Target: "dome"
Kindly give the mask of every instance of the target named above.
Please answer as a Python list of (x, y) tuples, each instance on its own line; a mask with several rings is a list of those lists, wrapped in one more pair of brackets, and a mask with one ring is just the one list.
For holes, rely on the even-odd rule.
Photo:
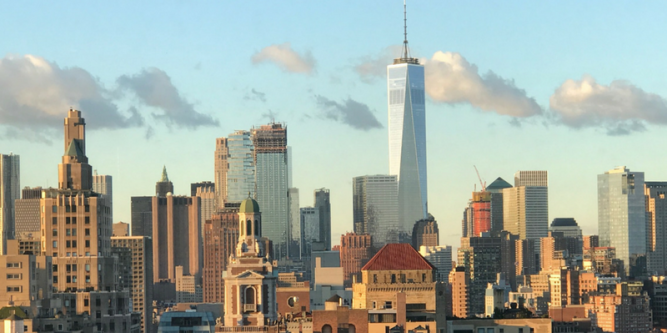
[(253, 199), (249, 197), (248, 198), (242, 201), (239, 209), (239, 213), (260, 213), (260, 210), (259, 205), (256, 200)]

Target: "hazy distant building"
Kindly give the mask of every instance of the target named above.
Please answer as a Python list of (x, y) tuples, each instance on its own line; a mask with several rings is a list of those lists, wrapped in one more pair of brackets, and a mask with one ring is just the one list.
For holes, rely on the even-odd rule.
[(599, 236), (597, 235), (585, 235), (587, 236), (583, 236), (583, 251), (586, 251), (590, 249), (595, 247), (599, 247)]
[(368, 233), (373, 237), (374, 247), (379, 248), (388, 243), (394, 243), (398, 242), (400, 233), (404, 231), (399, 223), (397, 204), (398, 186), (397, 181), (397, 177), (393, 175), (374, 175), (372, 176), (362, 176), (353, 178), (353, 208), (354, 232), (358, 234)]
[(449, 274), (452, 269), (452, 246), (421, 246), (419, 251), (421, 255), (433, 265), (436, 269), (436, 281), (441, 282), (449, 283)]
[(439, 231), (437, 222), (432, 215), (429, 214), (428, 218), (420, 220), (415, 222), (411, 235), (412, 235), (412, 245), (417, 251), (423, 246), (434, 247), (439, 245)]
[(457, 262), (459, 266), (464, 266), (466, 271), (469, 275), (470, 279), (469, 294), (470, 310), (472, 314), (480, 314), (484, 313), (485, 291), (488, 283), (494, 283), (496, 280), (496, 274), (501, 272), (501, 239), (498, 237), (461, 237), (461, 245), (458, 251), (458, 258)]
[(15, 201), (20, 198), (21, 191), (20, 184), (20, 159), (19, 155), (15, 155), (11, 153), (8, 155), (0, 154), (0, 255), (7, 253), (7, 240), (14, 238), (15, 214)]
[(548, 186), (547, 171), (518, 171), (515, 175), (515, 187), (503, 189), (503, 219), (504, 229), (516, 235), (521, 239), (534, 239), (536, 244), (535, 252), (539, 254), (539, 239), (548, 235)]
[(555, 218), (552, 222), (550, 228), (550, 237), (554, 238), (555, 251), (564, 251), (563, 253), (566, 257), (570, 257), (574, 255), (581, 255), (583, 252), (583, 237), (581, 229), (574, 218)]
[(124, 222), (116, 222), (118, 223), (113, 223), (113, 232), (112, 236), (121, 237), (129, 236), (129, 224)]
[(539, 256), (539, 252), (535, 251), (536, 246), (535, 243), (538, 243), (537, 247), (539, 247), (540, 242), (533, 239), (519, 239), (515, 241), (515, 260), (516, 276), (524, 276), (539, 273), (539, 265), (538, 260)]
[(644, 186), (644, 190), (646, 198), (647, 224), (647, 272), (651, 275), (667, 275), (667, 200), (666, 196), (667, 192), (667, 182), (645, 182)]
[(152, 332), (153, 306), (153, 253), (152, 238), (144, 236), (128, 236), (126, 237), (111, 237), (111, 244), (112, 248), (127, 248), (131, 253), (131, 260), (130, 265), (127, 269), (131, 272), (131, 288), (129, 289), (133, 310), (141, 313), (142, 326), (142, 332)]
[(289, 188), (288, 192), (289, 202), (289, 216), (291, 235), (290, 258), (297, 259), (301, 257), (301, 228), (300, 205), (300, 201), (299, 192), (298, 188)]
[(200, 185), (194, 188), (193, 188), (191, 183), (191, 189), (195, 190), (195, 194), (191, 196), (198, 199), (200, 203), (198, 219), (200, 222), (201, 237), (203, 241), (204, 235), (204, 229), (206, 221), (211, 219), (211, 218), (217, 209), (215, 191), (213, 184), (214, 183), (208, 182), (204, 183), (196, 183)]
[(42, 191), (42, 187), (30, 188), (29, 187), (22, 190), (22, 198), (15, 200), (15, 225), (14, 227), (15, 235), (26, 232), (39, 234), (41, 226), (40, 221), (41, 214), (40, 209), (40, 203)]
[(287, 128), (280, 123), (272, 123), (251, 129), (252, 142), (254, 146), (255, 178), (256, 184), (256, 198), (262, 208), (263, 230), (264, 236), (270, 239), (273, 243), (274, 250), (273, 252), (277, 260), (287, 257), (289, 253), (289, 239), (291, 235), (289, 220), (289, 216), (287, 152)]
[(198, 191), (198, 189), (202, 189), (202, 192), (211, 192), (215, 193), (215, 185), (213, 182), (207, 181), (203, 181), (201, 182), (193, 183), (192, 182), (190, 187), (191, 191), (190, 196), (196, 196)]
[(183, 266), (175, 266), (175, 275), (176, 303), (201, 303), (203, 300), (203, 296), (201, 286), (196, 281), (195, 276), (191, 275), (187, 275), (183, 273)]
[(361, 281), (361, 269), (373, 255), (372, 238), (370, 234), (363, 234), (359, 235), (354, 233), (347, 233), (341, 236), (340, 255), (340, 262), (343, 269), (344, 286), (351, 287), (354, 279)]
[(111, 216), (113, 221), (113, 195), (112, 176), (108, 175), (98, 175), (96, 170), (93, 176), (93, 191), (106, 196), (109, 206), (111, 210)]
[(644, 172), (632, 172), (625, 167), (618, 167), (598, 176), (598, 227), (600, 246), (605, 247), (614, 247), (616, 251), (616, 258), (623, 260), (626, 270), (626, 274), (630, 274), (634, 262), (637, 258), (646, 254), (646, 211), (644, 189)]
[(513, 186), (504, 180), (499, 177), (486, 187), (486, 191), (491, 194), (491, 226), (492, 232), (496, 235), (500, 233), (503, 229), (503, 194), (502, 190), (506, 188), (510, 188)]
[(408, 51), (406, 42), (403, 54), (387, 67), (389, 155), (389, 174), (397, 177), (397, 192), (399, 230), (409, 233), (415, 222), (427, 217), (428, 211), (426, 129), (425, 108), (424, 68), (417, 58), (411, 58)]
[(205, 234), (203, 245), (204, 249), (203, 284), (203, 301), (207, 303), (224, 303), (224, 282), (221, 278), (226, 270), (229, 258), (233, 253), (238, 241), (239, 234), (238, 223), (238, 209), (226, 208), (213, 215), (211, 219), (206, 221), (204, 234)]
[(319, 210), (313, 207), (305, 207), (300, 209), (300, 215), (302, 236), (300, 241), (302, 250), (302, 257), (310, 257), (313, 250), (312, 246), (314, 242), (320, 242), (320, 223)]
[(319, 234), (319, 241), (324, 242), (325, 249), (330, 250), (331, 248), (331, 215), (330, 192), (328, 189), (322, 188), (314, 191), (314, 207), (319, 213)]

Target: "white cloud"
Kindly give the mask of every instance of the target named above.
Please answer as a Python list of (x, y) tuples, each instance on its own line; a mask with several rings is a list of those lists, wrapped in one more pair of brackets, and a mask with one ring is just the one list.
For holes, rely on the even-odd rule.
[(505, 79), (490, 71), (482, 76), (478, 73), (478, 68), (474, 64), (470, 64), (464, 57), (457, 53), (437, 51), (430, 60), (425, 60), (425, 76), (426, 92), (434, 101), (452, 104), (461, 103), (467, 103), (482, 110), (515, 117), (526, 117), (541, 114), (542, 109), (533, 98), (528, 97), (525, 90), (516, 87), (513, 80)]
[(585, 75), (579, 80), (566, 80), (554, 93), (550, 98), (550, 108), (563, 124), (574, 128), (591, 127), (600, 127), (606, 129), (609, 135), (621, 135), (644, 130), (647, 123), (663, 125), (667, 124), (667, 101), (659, 95), (646, 92), (627, 81), (621, 80), (612, 81), (608, 86), (597, 83), (595, 79), (589, 75)]
[(315, 60), (310, 52), (301, 55), (292, 49), (290, 44), (288, 41), (287, 43), (270, 45), (264, 48), (252, 56), (252, 60), (253, 64), (265, 62), (273, 63), (285, 71), (293, 73), (304, 73), (309, 74), (313, 72), (315, 65)]
[(399, 45), (392, 45), (381, 51), (379, 55), (375, 56), (368, 56), (363, 58), (354, 66), (354, 70), (360, 77), (363, 82), (367, 83), (371, 83), (377, 79), (386, 77), (387, 65), (391, 64), (394, 58), (400, 56), (403, 47)]

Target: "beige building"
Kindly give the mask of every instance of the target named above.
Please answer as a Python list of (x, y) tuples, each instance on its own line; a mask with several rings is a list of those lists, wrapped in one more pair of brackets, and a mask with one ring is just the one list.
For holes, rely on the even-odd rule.
[(452, 309), (452, 316), (459, 318), (468, 318), (471, 314), (470, 310), (469, 295), (470, 277), (466, 272), (464, 267), (457, 267), (449, 273), (449, 282), (451, 287)]
[(203, 300), (203, 296), (201, 288), (201, 285), (197, 284), (194, 276), (190, 275), (183, 275), (183, 266), (175, 266), (176, 278), (176, 303), (201, 303)]
[(396, 308), (398, 294), (405, 294), (407, 307), (412, 310), (405, 314), (407, 321), (432, 321), (437, 323), (437, 331), (445, 328), (446, 308), (445, 285), (436, 281), (434, 267), (426, 260), (409, 244), (398, 244), (392, 243), (384, 246), (362, 269), (362, 282), (353, 284), (353, 294), (352, 309), (389, 310)]
[(547, 333), (552, 332), (552, 320), (548, 318), (528, 318), (524, 319), (480, 319), (458, 320), (452, 320), (447, 322), (447, 333), (468, 332), (501, 333)]
[(129, 236), (129, 224), (124, 222), (116, 222), (118, 223), (113, 223), (113, 231), (112, 236), (119, 237), (125, 237)]
[(45, 256), (18, 254), (15, 240), (9, 240), (8, 244), (8, 254), (0, 256), (0, 267), (3, 267), (0, 277), (0, 306), (12, 304), (16, 306), (27, 307), (31, 307), (36, 306), (41, 299), (47, 299), (52, 297), (52, 262), (51, 257)]
[(226, 270), (229, 258), (234, 252), (239, 236), (238, 213), (238, 209), (226, 208), (213, 215), (211, 219), (206, 221), (204, 236), (204, 261), (202, 279), (203, 277), (203, 301), (209, 303), (220, 303), (224, 302), (224, 280), (221, 278)]

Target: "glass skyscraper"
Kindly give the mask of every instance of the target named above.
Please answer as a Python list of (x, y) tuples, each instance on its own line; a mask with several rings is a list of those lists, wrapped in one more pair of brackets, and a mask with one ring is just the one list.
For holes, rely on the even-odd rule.
[(14, 239), (15, 213), (15, 200), (20, 199), (20, 156), (12, 154), (7, 155), (0, 154), (0, 255), (7, 254), (7, 239)]
[(394, 175), (373, 175), (371, 176), (362, 176), (353, 178), (353, 208), (354, 232), (358, 234), (371, 234), (374, 247), (379, 248), (388, 243), (398, 243), (402, 232), (399, 225), (397, 201), (397, 177)]
[(249, 195), (254, 196), (255, 190), (255, 166), (253, 153), (254, 151), (254, 146), (251, 140), (250, 131), (237, 131), (229, 135), (227, 142), (228, 156), (227, 160), (228, 164), (228, 168), (226, 180), (226, 202), (240, 202), (246, 199)]
[(395, 59), (393, 64), (388, 66), (387, 71), (388, 106), (389, 166), (389, 174), (397, 176), (398, 186), (399, 220), (402, 231), (409, 233), (416, 221), (427, 217), (427, 180), (425, 118), (424, 68), (416, 58), (409, 58), (406, 36), (402, 58)]
[(598, 221), (599, 245), (605, 247), (615, 247), (617, 258), (623, 260), (627, 275), (629, 274), (637, 259), (646, 254), (646, 213), (644, 189), (644, 172), (632, 172), (623, 165), (598, 176)]

